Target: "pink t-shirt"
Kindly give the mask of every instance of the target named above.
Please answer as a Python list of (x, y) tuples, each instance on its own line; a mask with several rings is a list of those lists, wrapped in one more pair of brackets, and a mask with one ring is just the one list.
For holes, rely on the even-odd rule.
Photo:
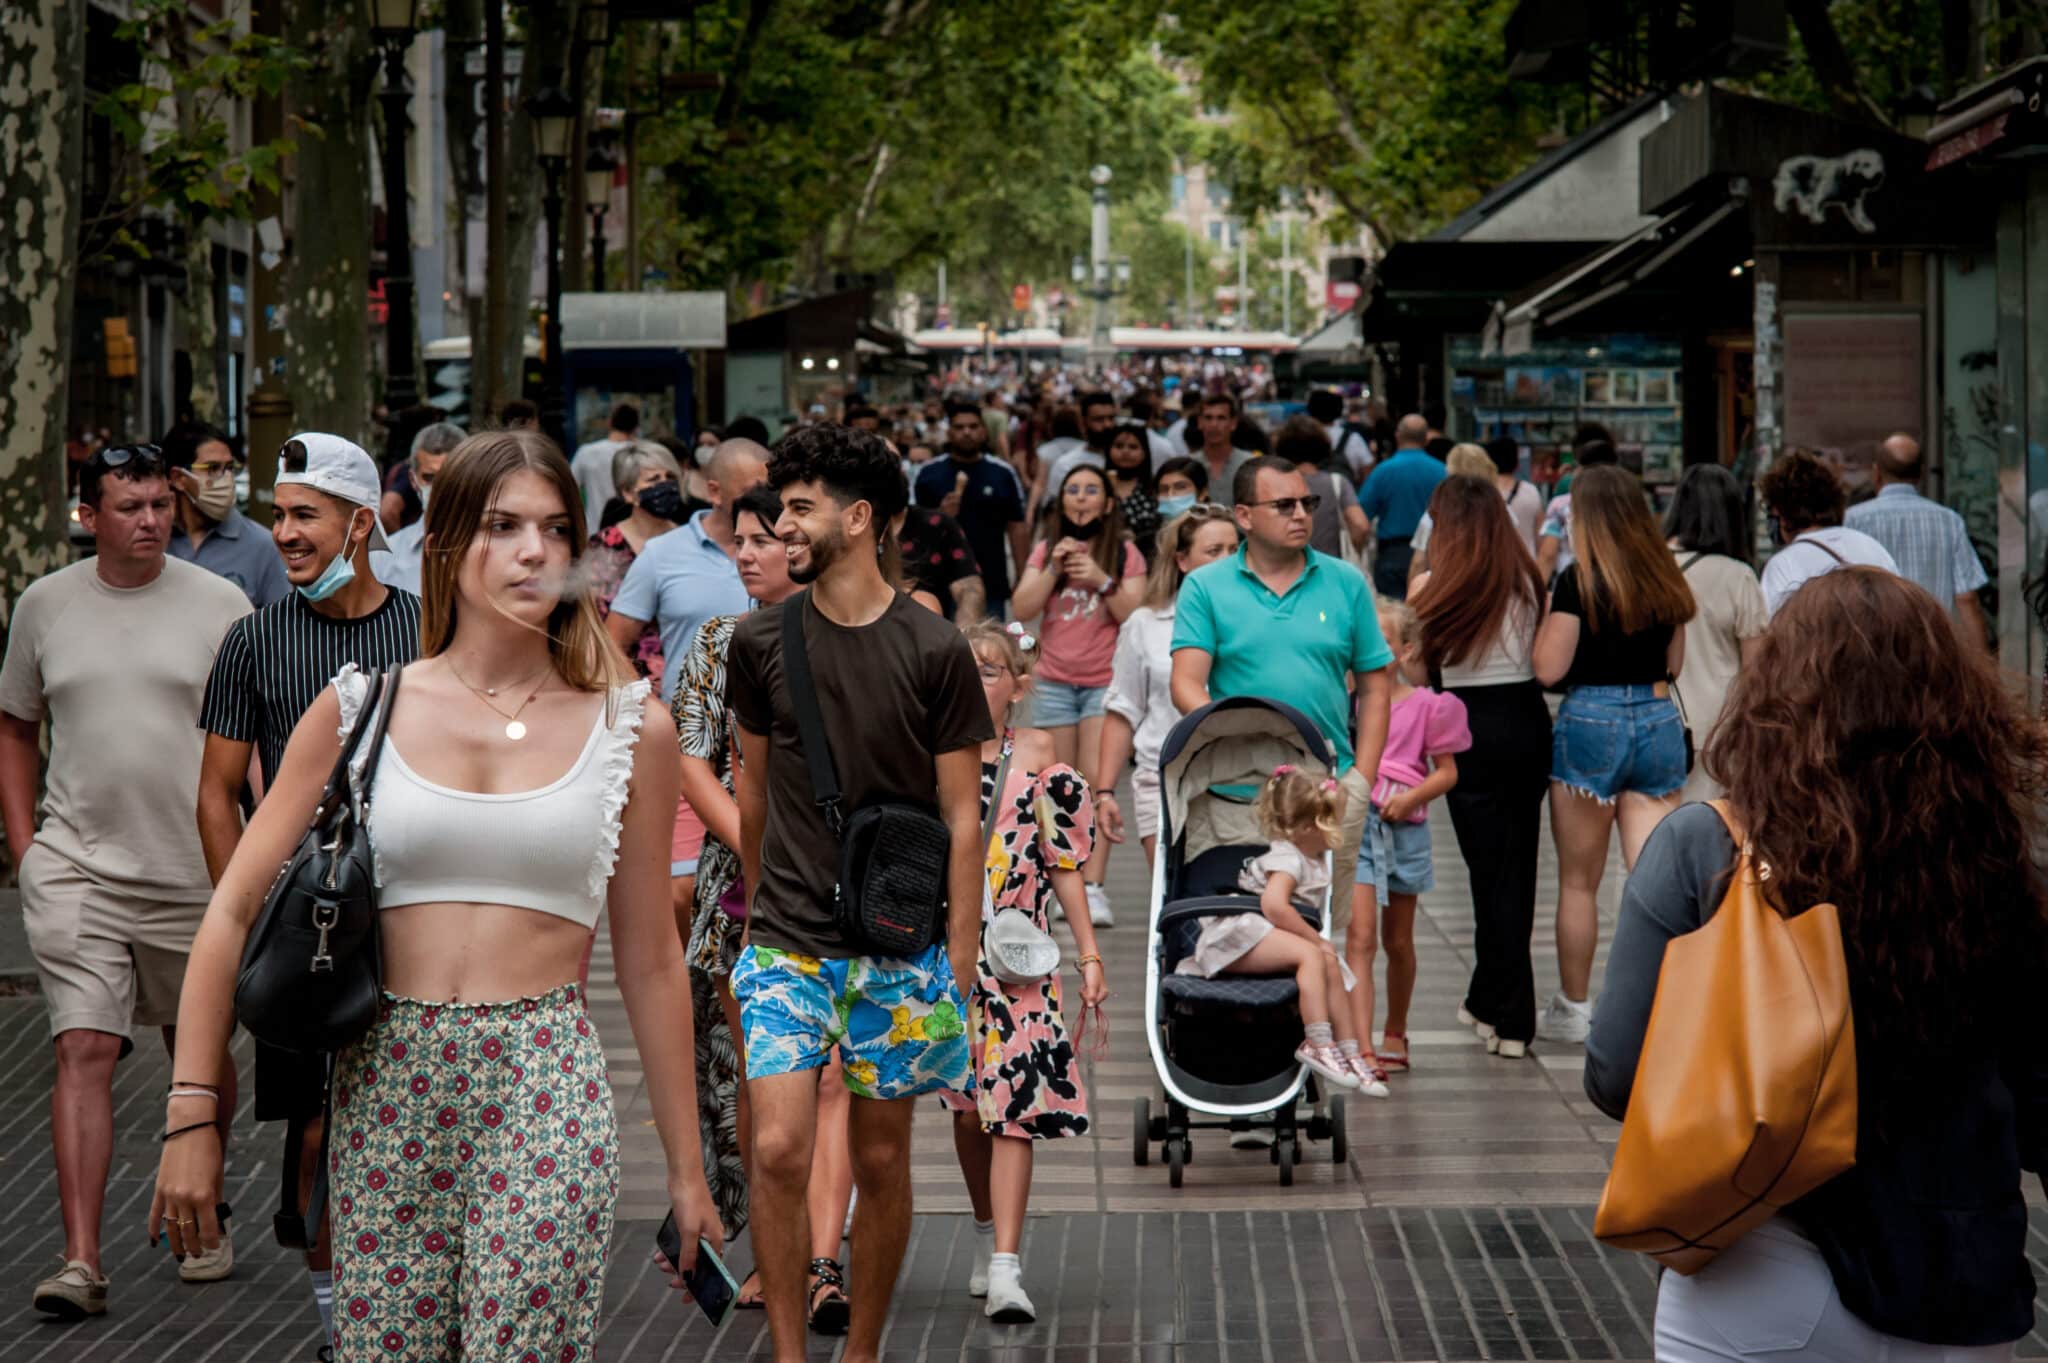
[[(1090, 587), (1062, 585), (1051, 597), (1041, 615), (1037, 674), (1045, 679), (1083, 687), (1107, 686), (1111, 680), (1119, 625), (1104, 597)], [(1142, 556), (1134, 544), (1125, 541), (1122, 577), (1142, 576), (1146, 570)], [(1034, 546), (1028, 560), (1028, 568), (1044, 567), (1050, 542), (1042, 540)]]
[[(1465, 704), (1455, 696), (1419, 687), (1391, 707), (1386, 741), (1372, 794), (1376, 806), (1397, 788), (1414, 788), (1429, 776), (1429, 756), (1464, 752), (1472, 746)], [(1425, 822), (1426, 810), (1417, 809), (1408, 822)]]

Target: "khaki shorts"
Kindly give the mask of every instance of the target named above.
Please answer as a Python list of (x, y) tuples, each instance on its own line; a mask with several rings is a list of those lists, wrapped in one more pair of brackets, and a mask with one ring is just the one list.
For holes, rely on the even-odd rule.
[(1356, 765), (1339, 779), (1347, 797), (1339, 835), (1332, 844), (1332, 897), (1330, 934), (1333, 939), (1341, 937), (1348, 926), (1352, 910), (1352, 889), (1358, 855), (1370, 806), (1370, 785), (1364, 773)]
[(1159, 834), (1161, 786), (1158, 768), (1155, 762), (1151, 764), (1138, 764), (1133, 771), (1131, 785), (1134, 808), (1131, 812), (1140, 838), (1156, 838)]
[(36, 964), (53, 1036), (72, 1030), (93, 1030), (124, 1038), (123, 1055), (131, 1049), (134, 1026), (174, 1026), (190, 943), (205, 912), (205, 904), (165, 904), (106, 887), (67, 860), (39, 844), (33, 844), (18, 870), (27, 938)]

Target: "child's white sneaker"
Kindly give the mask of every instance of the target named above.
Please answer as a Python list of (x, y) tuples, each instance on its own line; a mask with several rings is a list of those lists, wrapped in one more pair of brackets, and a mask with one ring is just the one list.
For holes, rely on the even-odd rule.
[(1384, 1099), (1391, 1095), (1385, 1071), (1379, 1067), (1374, 1057), (1362, 1054), (1348, 1058), (1348, 1063), (1358, 1082), (1358, 1090), (1365, 1096)]

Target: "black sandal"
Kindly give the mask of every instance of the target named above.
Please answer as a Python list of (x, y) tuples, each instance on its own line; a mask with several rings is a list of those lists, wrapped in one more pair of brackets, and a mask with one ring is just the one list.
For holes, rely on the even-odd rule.
[[(840, 1263), (830, 1257), (810, 1260), (808, 1271), (813, 1280), (809, 1295), (808, 1321), (811, 1332), (825, 1336), (838, 1336), (846, 1333), (850, 1318), (850, 1305), (844, 1293), (845, 1281)], [(821, 1288), (825, 1294), (821, 1300)]]

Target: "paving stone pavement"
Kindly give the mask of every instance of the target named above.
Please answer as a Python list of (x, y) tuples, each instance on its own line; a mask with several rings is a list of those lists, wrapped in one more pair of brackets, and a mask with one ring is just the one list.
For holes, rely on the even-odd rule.
[[(921, 1109), (914, 1135), (917, 1223), (885, 1340), (885, 1358), (911, 1363), (1288, 1363), (1313, 1360), (1647, 1359), (1656, 1278), (1644, 1260), (1599, 1248), (1589, 1229), (1616, 1129), (1582, 1097), (1579, 1048), (1539, 1045), (1531, 1062), (1490, 1058), (1454, 1020), (1472, 944), (1467, 882), (1446, 822), (1436, 817), (1438, 889), (1425, 899), (1417, 930), (1421, 965), (1412, 1029), (1416, 1071), (1395, 1078), (1390, 1101), (1350, 1101), (1350, 1159), (1339, 1166), (1313, 1145), (1293, 1187), (1282, 1189), (1265, 1154), (1229, 1150), (1217, 1133), (1202, 1133), (1182, 1190), (1170, 1190), (1163, 1166), (1132, 1164), (1131, 1103), (1155, 1092), (1143, 1043), (1142, 856), (1135, 844), (1114, 851), (1110, 881), (1120, 924), (1102, 936), (1113, 985), (1107, 1055), (1083, 1059), (1098, 1127), (1089, 1137), (1041, 1144), (1023, 1256), (1041, 1320), (1031, 1328), (990, 1326), (964, 1291), (971, 1234), (944, 1113)], [(245, 1093), (227, 1192), (239, 1222), (237, 1274), (226, 1284), (186, 1287), (144, 1238), (165, 1067), (156, 1041), (145, 1037), (117, 1075), (117, 1145), (106, 1220), (114, 1304), (107, 1318), (72, 1328), (45, 1323), (27, 1308), (31, 1283), (54, 1264), (56, 1205), (46, 1139), (51, 1060), (40, 1000), (5, 995), (27, 962), (17, 909), (0, 904), (0, 1203), (18, 1209), (0, 1257), (0, 1361), (290, 1363), (314, 1358), (318, 1335), (302, 1270), (268, 1240), (279, 1128), (252, 1128)], [(606, 942), (599, 940), (590, 1005), (608, 1045), (623, 1142), (624, 1184), (599, 1357), (608, 1360), (764, 1360), (771, 1356), (763, 1317), (741, 1313), (715, 1334), (655, 1276), (645, 1254), (664, 1209), (662, 1163)], [(1548, 908), (1538, 908), (1537, 975), (1540, 991), (1556, 979)], [(2048, 1282), (2048, 1213), (2033, 1188), (2036, 1277)], [(1600, 899), (1609, 928), (1622, 874), (1615, 860)], [(2038, 1331), (2020, 1346), (2022, 1358), (2048, 1358), (2048, 1338)], [(1556, 893), (1547, 839), (1539, 906)], [(834, 1341), (812, 1340), (812, 1359), (836, 1357)], [(729, 1256), (738, 1270), (751, 1261), (744, 1237)]]

